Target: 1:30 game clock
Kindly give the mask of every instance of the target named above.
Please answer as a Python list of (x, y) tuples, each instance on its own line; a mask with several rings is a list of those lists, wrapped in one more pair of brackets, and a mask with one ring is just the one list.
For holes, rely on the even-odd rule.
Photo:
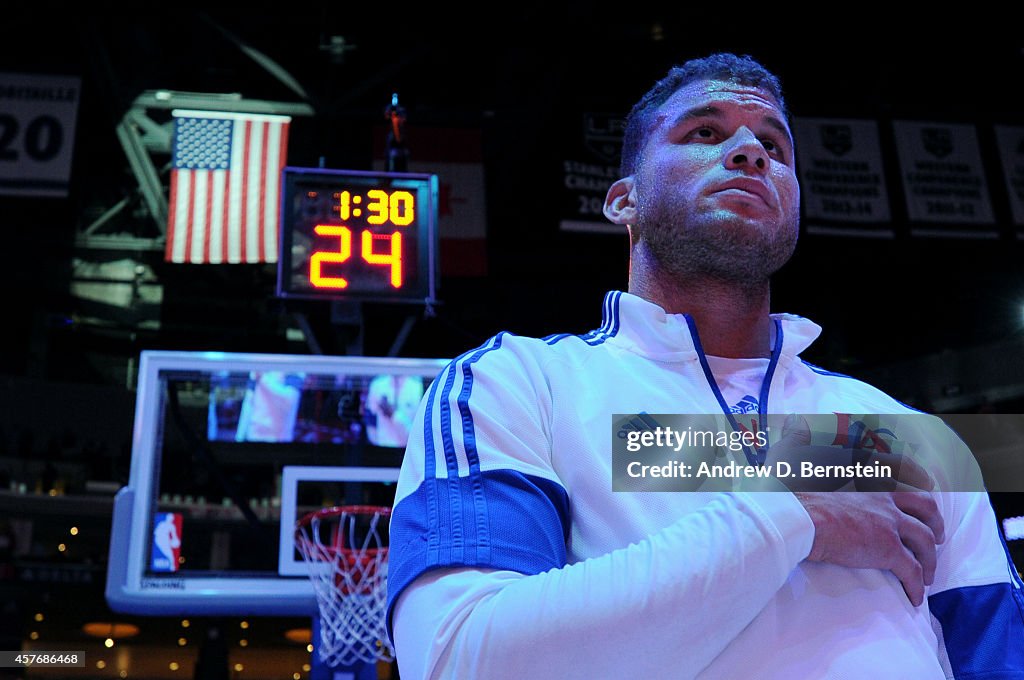
[(434, 299), (437, 265), (437, 213), (438, 181), (435, 175), (404, 173), (368, 172), (289, 167), (284, 169), (282, 192), (281, 243), (277, 292), (280, 297), (293, 297), (417, 302)]

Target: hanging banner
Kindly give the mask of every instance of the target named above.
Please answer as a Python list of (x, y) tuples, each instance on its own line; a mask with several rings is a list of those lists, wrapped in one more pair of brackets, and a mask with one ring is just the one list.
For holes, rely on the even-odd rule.
[[(908, 121), (894, 121), (893, 125), (910, 221), (918, 223), (953, 225), (994, 225), (994, 219), (980, 154), (976, 132), (973, 125)], [(996, 238), (996, 229), (956, 229), (911, 226), (914, 235)]]
[(891, 216), (882, 161), (877, 122), (868, 120), (796, 118), (793, 122), (806, 227), (808, 233), (834, 233), (865, 236), (892, 237)]
[(559, 229), (566, 231), (625, 234), (624, 227), (609, 223), (603, 214), (603, 206), (608, 187), (620, 177), (619, 164), (625, 120), (620, 114), (584, 113), (580, 135), (575, 143), (570, 142), (567, 151), (567, 158), (563, 159), (561, 172), (563, 184)]
[[(479, 129), (465, 128), (417, 128), (409, 135), (410, 155), (407, 172), (436, 174), (439, 182), (438, 223), (440, 266), (442, 275), (460, 277), (481, 277), (487, 275), (487, 217), (482, 142), (482, 135)], [(374, 132), (374, 170), (385, 170), (385, 127), (377, 126)]]
[(998, 150), (1003, 169), (1011, 210), (1013, 224), (1019, 227), (1024, 227), (1024, 127), (996, 125), (995, 130)]
[(80, 79), (76, 77), (29, 74), (0, 73), (0, 195), (65, 197), (68, 193), (77, 114), (80, 95)]

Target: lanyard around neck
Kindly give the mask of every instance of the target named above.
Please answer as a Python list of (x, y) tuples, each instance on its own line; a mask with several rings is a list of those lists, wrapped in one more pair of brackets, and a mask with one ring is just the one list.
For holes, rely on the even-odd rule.
[[(735, 431), (741, 431), (741, 427), (726, 402), (710, 367), (701, 343), (694, 320), (690, 315), (686, 314), (685, 318), (705, 377), (716, 398), (723, 413)], [(765, 418), (771, 382), (780, 356), (783, 343), (783, 332), (781, 322), (777, 319), (773, 319), (775, 334), (775, 340), (766, 372), (761, 385), (758, 403), (758, 426), (761, 432), (766, 431)], [(743, 449), (749, 465), (756, 466), (763, 466), (767, 453), (767, 448), (756, 447), (752, 450), (744, 444)]]

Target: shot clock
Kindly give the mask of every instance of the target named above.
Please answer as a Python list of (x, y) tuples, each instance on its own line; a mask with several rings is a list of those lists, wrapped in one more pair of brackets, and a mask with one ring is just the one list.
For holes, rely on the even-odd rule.
[(434, 299), (438, 249), (436, 229), (438, 186), (436, 175), (351, 171), (286, 167), (283, 174), (281, 241), (277, 292), (280, 297), (318, 298), (415, 302)]

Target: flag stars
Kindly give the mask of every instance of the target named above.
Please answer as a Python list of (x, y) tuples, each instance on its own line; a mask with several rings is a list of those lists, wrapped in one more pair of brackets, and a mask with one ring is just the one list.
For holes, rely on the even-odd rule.
[(178, 118), (175, 132), (175, 151), (174, 166), (178, 169), (205, 170), (227, 170), (230, 165), (231, 140), (233, 121), (229, 119)]

